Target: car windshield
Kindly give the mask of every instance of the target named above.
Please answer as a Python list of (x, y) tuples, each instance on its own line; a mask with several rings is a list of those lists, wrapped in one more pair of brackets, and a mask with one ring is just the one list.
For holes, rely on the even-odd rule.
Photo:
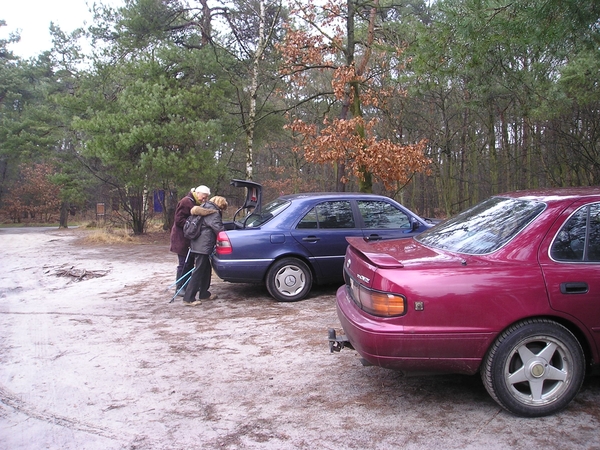
[(428, 246), (460, 253), (473, 254), (486, 254), (496, 251), (512, 239), (545, 209), (545, 203), (531, 200), (496, 197), (493, 197), (415, 237), (421, 243)]
[(245, 228), (252, 228), (259, 227), (271, 219), (279, 214), (289, 206), (290, 202), (286, 200), (277, 199), (262, 207), (261, 212), (259, 213), (251, 213), (245, 221)]

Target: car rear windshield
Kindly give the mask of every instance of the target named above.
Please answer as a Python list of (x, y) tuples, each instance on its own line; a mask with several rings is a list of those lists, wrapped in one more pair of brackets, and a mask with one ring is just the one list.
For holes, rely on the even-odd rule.
[(245, 222), (245, 228), (252, 228), (259, 227), (271, 219), (279, 214), (289, 206), (290, 202), (286, 200), (276, 199), (262, 207), (260, 213), (253, 213), (249, 216)]
[(415, 237), (421, 243), (431, 247), (460, 253), (473, 254), (486, 254), (496, 251), (508, 242), (540, 214), (545, 208), (545, 203), (538, 201), (498, 197), (493, 197)]

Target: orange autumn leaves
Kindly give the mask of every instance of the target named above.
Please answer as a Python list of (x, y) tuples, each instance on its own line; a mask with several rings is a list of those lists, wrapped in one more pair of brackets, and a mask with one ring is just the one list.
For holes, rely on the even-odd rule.
[(4, 210), (14, 222), (21, 222), (21, 219), (35, 219), (40, 222), (48, 222), (51, 218), (52, 214), (58, 210), (61, 203), (60, 196), (61, 190), (61, 186), (51, 181), (51, 177), (55, 174), (55, 170), (51, 165), (45, 164), (23, 164), (19, 167), (20, 173), (20, 179), (10, 191), (9, 195), (4, 201)]
[[(415, 172), (426, 171), (430, 161), (424, 154), (427, 140), (423, 140), (413, 145), (400, 145), (385, 139), (377, 139), (372, 130), (376, 123), (375, 119), (365, 123), (363, 117), (357, 117), (350, 119), (343, 119), (325, 120), (321, 128), (298, 119), (294, 120), (286, 127), (303, 138), (301, 143), (294, 150), (303, 151), (307, 160), (316, 163), (344, 163), (349, 171), (359, 179), (363, 179), (365, 172), (369, 172), (381, 180), (388, 189), (393, 188), (392, 184), (398, 182), (402, 184), (406, 183)], [(364, 136), (356, 130), (364, 129)], [(347, 177), (340, 181), (347, 182)]]
[[(406, 184), (415, 172), (428, 172), (431, 161), (424, 154), (427, 142), (424, 138), (415, 144), (403, 144), (386, 138), (382, 129), (377, 127), (378, 121), (375, 113), (371, 119), (365, 121), (362, 108), (369, 107), (370, 113), (386, 106), (387, 99), (406, 94), (400, 89), (387, 82), (386, 76), (402, 68), (398, 66), (391, 69), (391, 62), (397, 55), (397, 49), (391, 52), (383, 46), (379, 46), (373, 32), (374, 22), (368, 25), (369, 32), (360, 50), (354, 54), (354, 45), (349, 45), (350, 37), (343, 34), (347, 28), (344, 22), (346, 16), (337, 2), (329, 1), (322, 10), (330, 13), (325, 17), (316, 13), (316, 6), (310, 5), (298, 10), (314, 32), (288, 28), (284, 44), (279, 47), (282, 57), (281, 74), (289, 79), (292, 86), (301, 90), (315, 80), (309, 75), (315, 71), (329, 74), (331, 91), (322, 95), (333, 96), (340, 106), (338, 117), (333, 119), (327, 117), (320, 123), (313, 123), (292, 116), (286, 128), (291, 131), (298, 142), (294, 150), (303, 152), (307, 161), (314, 163), (337, 163), (345, 165), (346, 172), (340, 180), (344, 183), (348, 181), (348, 176), (353, 175), (363, 182), (367, 175), (375, 175), (389, 190), (395, 183)], [(375, 21), (374, 9), (369, 16), (369, 21)], [(326, 28), (330, 33), (323, 33)]]

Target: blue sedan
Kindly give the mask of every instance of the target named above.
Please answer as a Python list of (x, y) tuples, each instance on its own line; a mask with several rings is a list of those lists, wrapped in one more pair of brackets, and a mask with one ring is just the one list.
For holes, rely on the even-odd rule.
[[(213, 269), (220, 278), (229, 282), (254, 283), (264, 283), (272, 297), (279, 301), (297, 301), (305, 298), (309, 293), (313, 284), (343, 283), (343, 263), (347, 244), (346, 237), (361, 237), (366, 241), (375, 241), (394, 238), (409, 238), (433, 226), (433, 221), (420, 217), (390, 198), (384, 196), (358, 193), (309, 193), (286, 195), (261, 206), (261, 184), (243, 180), (233, 180), (231, 185), (247, 188), (246, 202), (236, 213), (233, 222), (226, 224), (226, 230), (218, 234), (216, 250), (212, 257)], [(237, 216), (241, 211), (251, 211), (238, 221)]]

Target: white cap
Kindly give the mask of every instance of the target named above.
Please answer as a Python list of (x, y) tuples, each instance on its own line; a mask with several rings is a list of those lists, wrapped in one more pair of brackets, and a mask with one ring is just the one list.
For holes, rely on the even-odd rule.
[(210, 190), (207, 186), (203, 185), (201, 185), (194, 189), (194, 192), (199, 193), (210, 195)]

